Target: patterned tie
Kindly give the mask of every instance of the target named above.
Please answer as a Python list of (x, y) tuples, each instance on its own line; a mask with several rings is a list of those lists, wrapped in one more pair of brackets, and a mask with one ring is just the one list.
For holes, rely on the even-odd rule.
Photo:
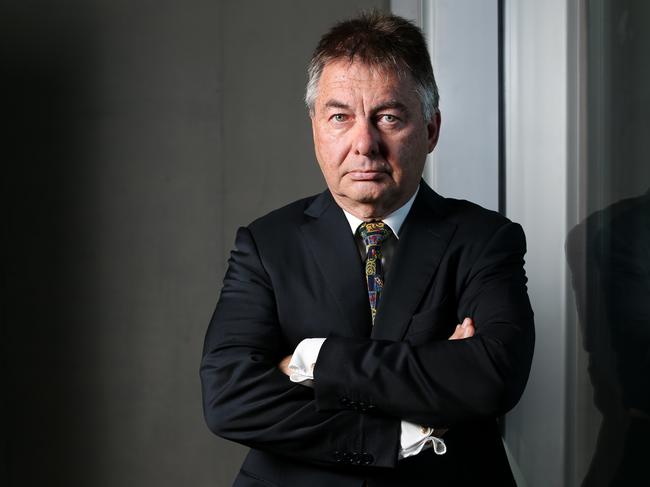
[(381, 221), (378, 222), (364, 222), (359, 226), (358, 231), (363, 240), (366, 251), (366, 258), (365, 269), (371, 314), (373, 325), (379, 304), (384, 282), (383, 270), (381, 261), (382, 255), (381, 248), (382, 244), (392, 233), (391, 229)]

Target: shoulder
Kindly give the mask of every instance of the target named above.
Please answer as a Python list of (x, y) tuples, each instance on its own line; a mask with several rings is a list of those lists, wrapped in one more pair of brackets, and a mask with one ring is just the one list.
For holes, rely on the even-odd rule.
[(248, 227), (252, 233), (285, 232), (298, 228), (304, 221), (304, 216), (305, 212), (317, 198), (321, 197), (322, 193), (300, 199), (279, 208), (275, 209), (251, 222)]
[(526, 250), (526, 241), (523, 230), (519, 224), (513, 222), (503, 215), (495, 211), (487, 209), (475, 203), (463, 199), (447, 198), (440, 195), (426, 186), (423, 192), (423, 200), (419, 206), (430, 212), (431, 218), (438, 222), (439, 228), (446, 228), (446, 234), (450, 236), (448, 251), (457, 255), (461, 255), (471, 260), (476, 259), (488, 249), (495, 248), (505, 252), (515, 252), (522, 255)]
[(487, 209), (469, 201), (463, 200), (449, 199), (449, 204), (452, 209), (450, 218), (456, 225), (455, 241), (466, 249), (471, 249), (478, 255), (482, 254), (491, 248), (495, 248), (502, 252), (511, 251), (524, 254), (526, 250), (526, 239), (522, 227), (505, 216), (495, 211)]
[(510, 219), (495, 211), (487, 209), (477, 204), (470, 201), (461, 199), (445, 198), (448, 219), (456, 225), (459, 231), (468, 231), (474, 233), (474, 235), (489, 234), (504, 226), (512, 223)]
[(501, 228), (513, 224), (510, 219), (495, 211), (487, 209), (473, 202), (463, 199), (448, 198), (440, 195), (424, 184), (422, 190), (422, 201), (437, 218), (455, 227), (456, 236), (465, 236), (472, 240), (480, 240), (493, 234)]
[(282, 275), (286, 270), (287, 266), (299, 265), (295, 263), (310, 261), (309, 249), (305, 243), (302, 228), (310, 218), (309, 213), (316, 208), (329, 205), (330, 194), (326, 191), (319, 194), (303, 198), (276, 209), (254, 220), (246, 228), (241, 228), (239, 232), (245, 234), (249, 244), (254, 247), (267, 273), (273, 276)]
[(261, 252), (264, 250), (285, 255), (292, 252), (296, 252), (302, 241), (301, 230), (306, 221), (310, 220), (314, 211), (318, 212), (323, 211), (330, 206), (333, 200), (327, 190), (319, 194), (300, 199), (270, 212), (256, 219), (246, 227)]

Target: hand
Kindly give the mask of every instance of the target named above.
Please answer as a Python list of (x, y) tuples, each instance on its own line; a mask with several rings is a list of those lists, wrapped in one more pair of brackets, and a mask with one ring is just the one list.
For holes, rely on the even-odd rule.
[(285, 375), (290, 376), (289, 364), (290, 364), (293, 355), (289, 355), (284, 358), (281, 361), (278, 365), (278, 367)]
[(466, 317), (461, 324), (458, 324), (453, 334), (449, 338), (449, 340), (465, 339), (471, 337), (475, 334), (475, 329), (474, 324), (472, 318)]

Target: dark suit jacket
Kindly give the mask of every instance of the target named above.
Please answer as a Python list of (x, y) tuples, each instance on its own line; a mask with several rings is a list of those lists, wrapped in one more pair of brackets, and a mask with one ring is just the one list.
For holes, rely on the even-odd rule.
[[(362, 264), (348, 222), (328, 191), (281, 208), (239, 229), (218, 304), (207, 333), (201, 371), (206, 422), (216, 434), (252, 448), (236, 480), (236, 486), (362, 486), (420, 486), (430, 477), (432, 485), (514, 485), (495, 420), (517, 403), (527, 381), (534, 345), (533, 315), (527, 296), (523, 266), (525, 240), (521, 227), (502, 216), (466, 201), (445, 199), (423, 184), (403, 225), (373, 328)], [(292, 383), (276, 366), (306, 337), (327, 337), (315, 370), (314, 388)], [(398, 462), (401, 420), (450, 429), (444, 436), (448, 451), (440, 457), (430, 450)], [(466, 315), (475, 319), (477, 334), (468, 340), (446, 340)]]

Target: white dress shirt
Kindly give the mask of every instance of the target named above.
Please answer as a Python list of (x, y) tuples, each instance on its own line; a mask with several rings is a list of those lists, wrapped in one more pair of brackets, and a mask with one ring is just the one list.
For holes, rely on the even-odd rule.
[[(446, 451), (446, 446), (443, 439), (433, 435), (434, 431), (431, 427), (424, 427), (405, 421), (401, 421), (401, 430), (399, 459), (420, 453), (424, 448), (433, 447), (436, 454), (443, 455)], [(289, 365), (290, 375), (290, 380), (308, 385), (313, 381), (313, 372), (321, 346), (326, 338), (308, 338), (301, 341), (296, 348)], [(384, 224), (389, 226), (394, 236), (382, 243), (382, 264), (385, 275), (389, 273), (392, 255), (403, 223), (410, 210), (419, 189), (418, 188), (412, 197), (400, 208), (383, 219)], [(356, 238), (357, 230), (362, 220), (343, 210), (356, 241), (362, 260), (366, 258), (366, 250), (361, 239)]]

